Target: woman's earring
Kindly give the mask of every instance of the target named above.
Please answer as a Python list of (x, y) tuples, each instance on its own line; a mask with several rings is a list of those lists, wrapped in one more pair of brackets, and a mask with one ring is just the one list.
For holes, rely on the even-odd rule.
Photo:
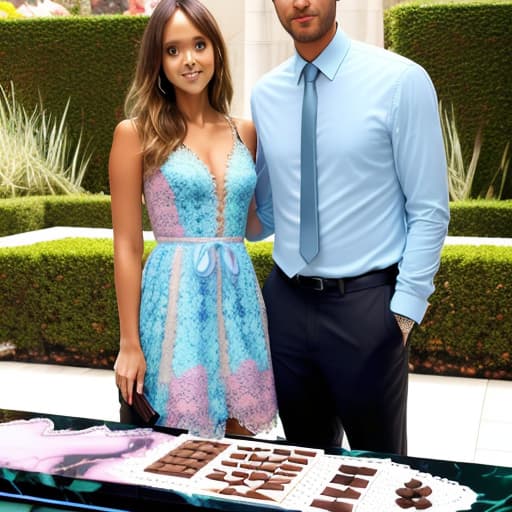
[(157, 87), (162, 94), (165, 95), (168, 93), (163, 89), (161, 81), (161, 77), (162, 76), (158, 75), (157, 82)]

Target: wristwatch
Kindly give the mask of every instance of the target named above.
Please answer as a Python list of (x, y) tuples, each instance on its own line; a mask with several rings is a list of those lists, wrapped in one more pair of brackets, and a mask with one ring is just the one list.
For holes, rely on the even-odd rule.
[(413, 328), (415, 324), (415, 321), (407, 317), (398, 314), (394, 314), (400, 329), (404, 335), (408, 335)]

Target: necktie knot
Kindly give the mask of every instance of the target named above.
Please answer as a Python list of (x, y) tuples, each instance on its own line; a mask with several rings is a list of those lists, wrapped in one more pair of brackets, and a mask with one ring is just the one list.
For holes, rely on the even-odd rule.
[(309, 62), (305, 65), (304, 70), (304, 77), (306, 81), (307, 82), (311, 82), (315, 81), (318, 75), (319, 69), (313, 64)]

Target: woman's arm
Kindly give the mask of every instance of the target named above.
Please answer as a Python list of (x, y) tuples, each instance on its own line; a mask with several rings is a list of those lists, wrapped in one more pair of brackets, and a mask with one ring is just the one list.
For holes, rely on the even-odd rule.
[(141, 349), (139, 335), (139, 315), (142, 269), (142, 258), (144, 246), (142, 229), (142, 208), (141, 204), (143, 165), (140, 140), (134, 123), (128, 119), (118, 123), (114, 133), (109, 162), (109, 173), (114, 244), (114, 262), (115, 282), (120, 329), (120, 348), (115, 365), (116, 383), (126, 401), (131, 405), (134, 382), (136, 382), (138, 393), (142, 392), (146, 363)]
[[(257, 141), (256, 131), (252, 121), (241, 119), (236, 119), (235, 122), (239, 135), (251, 154), (254, 161), (256, 157)], [(262, 231), (262, 226), (256, 214), (256, 204), (254, 196), (249, 206), (246, 230), (246, 235), (248, 238), (257, 236)]]

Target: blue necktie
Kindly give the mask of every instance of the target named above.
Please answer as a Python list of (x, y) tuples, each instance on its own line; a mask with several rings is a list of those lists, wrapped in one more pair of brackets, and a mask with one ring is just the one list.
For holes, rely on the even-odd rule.
[(317, 67), (307, 62), (303, 72), (304, 84), (304, 91), (302, 111), (301, 146), (301, 180), (300, 203), (300, 253), (306, 263), (311, 262), (318, 253), (319, 249), (317, 182), (316, 137), (317, 101), (315, 82), (319, 71)]

